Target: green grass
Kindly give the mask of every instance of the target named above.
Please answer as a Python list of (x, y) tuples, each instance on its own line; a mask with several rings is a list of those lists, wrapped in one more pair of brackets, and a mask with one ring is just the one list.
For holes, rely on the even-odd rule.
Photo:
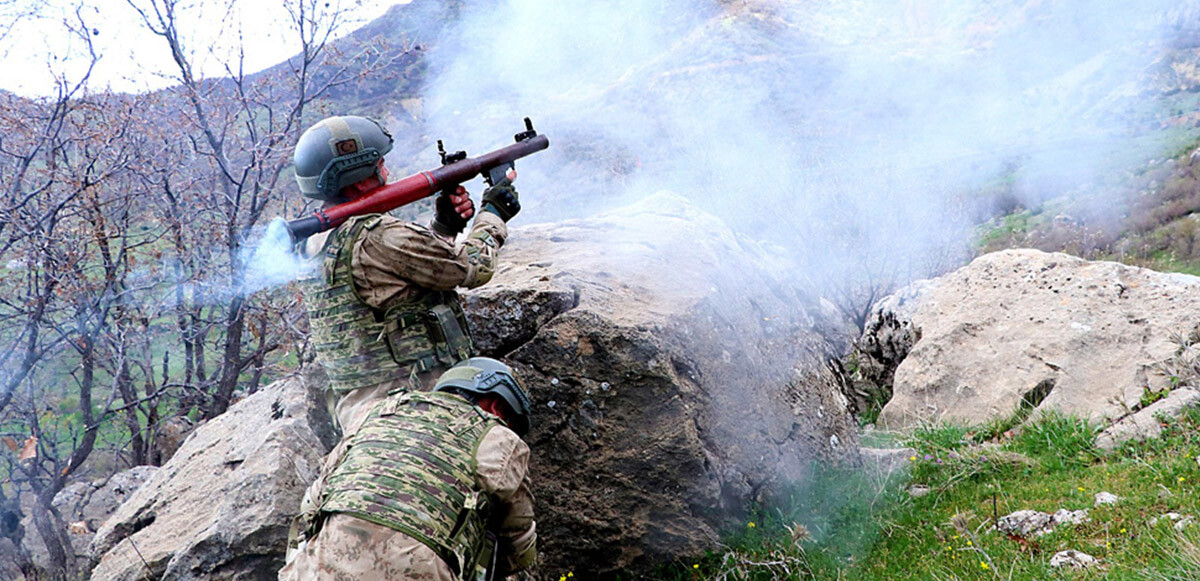
[(981, 248), (989, 248), (1016, 239), (1048, 221), (1043, 214), (1035, 215), (1028, 210), (1023, 210), (1003, 216), (999, 225), (985, 225), (980, 228), (976, 244)]
[[(658, 579), (844, 579), (848, 580), (937, 579), (1200, 579), (1200, 524), (1179, 533), (1165, 519), (1152, 526), (1150, 519), (1168, 512), (1200, 515), (1200, 409), (1193, 409), (1181, 419), (1168, 422), (1161, 439), (1129, 444), (1104, 457), (1094, 448), (1095, 427), (1079, 419), (1052, 413), (1042, 414), (1018, 428), (996, 431), (985, 426), (928, 425), (916, 428), (905, 442), (917, 451), (910, 457), (907, 477), (888, 481), (859, 472), (819, 469), (810, 483), (756, 510), (747, 522), (725, 534), (727, 549), (691, 559), (680, 559), (657, 574)], [(1089, 510), (1090, 523), (1061, 526), (1050, 534), (1032, 539), (1015, 539), (991, 530), (997, 518), (1018, 510), (1031, 509), (1052, 513), (1061, 508)], [(1083, 551), (1100, 560), (1097, 566), (1078, 572), (1050, 568), (1049, 561), (1056, 552), (1068, 549)], [(1117, 505), (1093, 507), (1095, 494), (1104, 490), (1122, 497)], [(916, 499), (906, 491), (917, 484), (930, 490)]]

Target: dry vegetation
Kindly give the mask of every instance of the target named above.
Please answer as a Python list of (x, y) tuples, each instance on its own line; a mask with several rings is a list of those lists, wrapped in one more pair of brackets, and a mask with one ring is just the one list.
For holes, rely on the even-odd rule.
[[(35, 101), (0, 92), (0, 345), (0, 515), (5, 523), (31, 512), (36, 529), (58, 569), (31, 578), (61, 578), (73, 568), (74, 554), (52, 499), (73, 476), (107, 476), (114, 468), (162, 462), (164, 425), (216, 417), (242, 392), (251, 392), (270, 378), (293, 369), (307, 347), (297, 292), (250, 293), (244, 285), (246, 250), (271, 215), (301, 212), (290, 179), (290, 147), (304, 127), (326, 114), (325, 97), (387, 67), (405, 51), (363, 45), (355, 54), (325, 46), (347, 14), (315, 0), (291, 4), (292, 34), (300, 50), (286, 65), (260, 75), (245, 75), (236, 59), (227, 63), (228, 79), (203, 81), (192, 72), (193, 46), (179, 32), (178, 0), (143, 0), (132, 3), (177, 66), (178, 86), (155, 93), (131, 96), (90, 90), (90, 71), (75, 79), (61, 78), (55, 95)], [(91, 28), (79, 10), (68, 26), (93, 66), (100, 56), (91, 50)], [(17, 497), (37, 499), (22, 511)]]

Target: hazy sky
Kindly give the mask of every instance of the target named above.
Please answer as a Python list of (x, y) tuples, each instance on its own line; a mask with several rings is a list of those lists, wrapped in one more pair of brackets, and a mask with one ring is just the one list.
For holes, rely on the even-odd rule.
[[(108, 87), (117, 91), (145, 91), (174, 84), (177, 73), (164, 41), (147, 30), (128, 0), (0, 0), (0, 33), (14, 22), (15, 15), (40, 4), (39, 15), (19, 19), (0, 43), (0, 88), (28, 96), (48, 95), (54, 92), (55, 75), (65, 75), (68, 80), (76, 80), (86, 68), (87, 57), (85, 44), (67, 32), (63, 21), (77, 22), (76, 5), (84, 4), (78, 14), (93, 33), (93, 43), (102, 57), (92, 75), (91, 87), (98, 90)], [(252, 72), (271, 66), (298, 52), (299, 45), (287, 23), (287, 13), (280, 2), (213, 0), (185, 0), (181, 3), (181, 32), (190, 39), (197, 70), (201, 76), (218, 76), (224, 73), (223, 62), (233, 62), (240, 29), (245, 46), (245, 71)], [(355, 12), (358, 21), (342, 28), (343, 34), (380, 15), (392, 4), (404, 4), (411, 0), (340, 0), (342, 5), (362, 4)], [(132, 0), (140, 6), (149, 6), (149, 0)]]

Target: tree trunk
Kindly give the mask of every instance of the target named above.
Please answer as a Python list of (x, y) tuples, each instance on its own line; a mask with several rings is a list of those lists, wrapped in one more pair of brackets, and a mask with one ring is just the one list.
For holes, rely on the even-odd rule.
[(55, 512), (51, 505), (53, 494), (47, 496), (44, 491), (39, 496), (32, 510), (32, 519), (39, 535), (42, 539), (48, 552), (50, 563), (50, 568), (47, 572), (47, 579), (55, 581), (65, 581), (74, 575), (75, 567), (75, 554), (67, 534), (66, 528), (61, 519)]
[(117, 386), (119, 394), (124, 402), (125, 412), (125, 424), (131, 435), (132, 464), (136, 466), (146, 464), (148, 460), (146, 439), (143, 435), (140, 421), (138, 417), (139, 405), (138, 406), (139, 396), (133, 383), (128, 364), (123, 355), (118, 374)]
[(241, 370), (241, 358), (242, 338), (245, 321), (244, 297), (239, 294), (231, 302), (229, 307), (230, 313), (226, 329), (226, 333), (221, 374), (217, 392), (214, 396), (206, 416), (210, 418), (215, 417), (228, 409), (233, 392), (236, 387)]

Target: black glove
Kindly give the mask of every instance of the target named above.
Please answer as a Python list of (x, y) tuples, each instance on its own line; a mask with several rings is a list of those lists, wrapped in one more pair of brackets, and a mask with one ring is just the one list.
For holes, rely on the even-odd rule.
[(519, 212), (521, 208), (517, 191), (510, 180), (506, 177), (484, 191), (482, 198), (484, 211), (490, 212), (500, 217), (503, 221), (507, 222)]
[(456, 210), (450, 198), (451, 190), (444, 190), (437, 197), (435, 203), (435, 216), (430, 227), (439, 234), (450, 237), (455, 237), (465, 229), (469, 220), (461, 216)]

